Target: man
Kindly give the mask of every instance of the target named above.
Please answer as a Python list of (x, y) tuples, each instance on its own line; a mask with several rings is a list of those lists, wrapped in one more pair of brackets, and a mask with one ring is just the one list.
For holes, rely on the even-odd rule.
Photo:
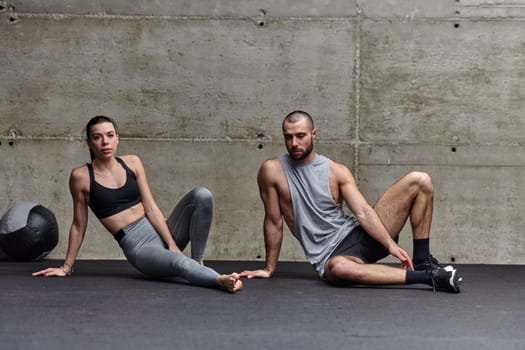
[[(283, 236), (283, 218), (292, 233), (300, 242), (310, 263), (315, 267), (320, 277), (335, 285), (350, 284), (385, 285), (425, 283), (437, 290), (459, 293), (461, 278), (454, 267), (441, 265), (429, 252), (429, 237), (433, 206), (433, 184), (428, 174), (421, 172), (411, 172), (394, 184), (383, 194), (374, 207), (370, 206), (358, 189), (354, 177), (347, 167), (314, 152), (315, 127), (311, 115), (302, 111), (294, 111), (286, 116), (282, 124), (283, 135), (288, 154), (263, 162), (258, 174), (258, 183), (265, 210), (264, 231), (266, 254), (266, 266), (261, 270), (244, 271), (240, 276), (251, 278), (257, 277), (268, 278), (275, 272)], [(413, 260), (397, 243), (399, 234), (409, 217), (412, 225), (414, 253)], [(375, 263), (390, 254), (400, 260), (401, 268)], [(344, 200), (353, 214), (346, 213), (341, 205)]]

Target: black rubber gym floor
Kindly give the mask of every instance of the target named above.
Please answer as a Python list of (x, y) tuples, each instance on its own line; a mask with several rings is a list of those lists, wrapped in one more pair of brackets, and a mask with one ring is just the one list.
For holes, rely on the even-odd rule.
[[(317, 279), (315, 272), (307, 263), (281, 263), (275, 277), (265, 280), (244, 280), (244, 290), (233, 295), (222, 291), (192, 286), (180, 282), (151, 280), (138, 273), (125, 261), (77, 261), (74, 274), (68, 278), (52, 278), (32, 277), (31, 272), (49, 266), (59, 266), (61, 261), (47, 261), (32, 263), (0, 262), (0, 349), (368, 349), (525, 349), (525, 266), (491, 265), (459, 265), (458, 269), (465, 278), (461, 294), (436, 293), (428, 286), (365, 287), (335, 288)], [(224, 273), (259, 267), (259, 262), (207, 261), (208, 265)]]

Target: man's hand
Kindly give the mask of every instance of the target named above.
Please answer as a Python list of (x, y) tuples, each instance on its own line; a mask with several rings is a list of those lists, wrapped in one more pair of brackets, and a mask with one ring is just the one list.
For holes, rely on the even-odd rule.
[(413, 263), (412, 265), (412, 260), (407, 252), (403, 249), (397, 244), (395, 244), (390, 247), (389, 251), (391, 255), (399, 259), (401, 263), (401, 267), (406, 270), (410, 270), (410, 271), (414, 270)]
[(250, 279), (253, 278), (270, 278), (271, 276), (271, 272), (265, 269), (260, 269), (258, 270), (248, 270), (244, 271), (239, 274), (240, 277), (243, 278), (245, 277)]

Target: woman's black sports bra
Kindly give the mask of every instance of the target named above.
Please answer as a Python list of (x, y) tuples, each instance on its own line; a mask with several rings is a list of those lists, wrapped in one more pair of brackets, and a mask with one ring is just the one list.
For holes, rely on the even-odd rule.
[(118, 213), (135, 205), (141, 201), (140, 193), (138, 187), (135, 174), (128, 167), (123, 160), (117, 157), (117, 160), (125, 170), (126, 174), (126, 182), (122, 187), (115, 189), (105, 187), (96, 182), (92, 164), (87, 163), (90, 179), (90, 183), (89, 200), (88, 204), (91, 209), (98, 219), (102, 219)]

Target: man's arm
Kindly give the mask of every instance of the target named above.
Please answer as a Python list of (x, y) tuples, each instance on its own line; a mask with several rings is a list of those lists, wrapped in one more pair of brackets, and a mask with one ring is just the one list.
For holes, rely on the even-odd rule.
[(240, 274), (241, 277), (246, 277), (250, 278), (257, 277), (267, 278), (272, 276), (276, 269), (283, 238), (283, 221), (280, 206), (279, 195), (274, 177), (275, 175), (275, 160), (269, 160), (262, 165), (259, 171), (257, 179), (261, 198), (264, 204), (265, 214), (263, 226), (266, 255), (266, 264), (264, 269), (251, 271), (245, 271)]
[(354, 178), (349, 169), (345, 166), (334, 162), (331, 166), (331, 171), (336, 180), (342, 197), (356, 217), (360, 224), (368, 234), (385, 247), (390, 253), (401, 261), (402, 267), (410, 269), (413, 269), (412, 263), (410, 257), (407, 252), (402, 249), (393, 239), (376, 212), (368, 203), (358, 188)]

